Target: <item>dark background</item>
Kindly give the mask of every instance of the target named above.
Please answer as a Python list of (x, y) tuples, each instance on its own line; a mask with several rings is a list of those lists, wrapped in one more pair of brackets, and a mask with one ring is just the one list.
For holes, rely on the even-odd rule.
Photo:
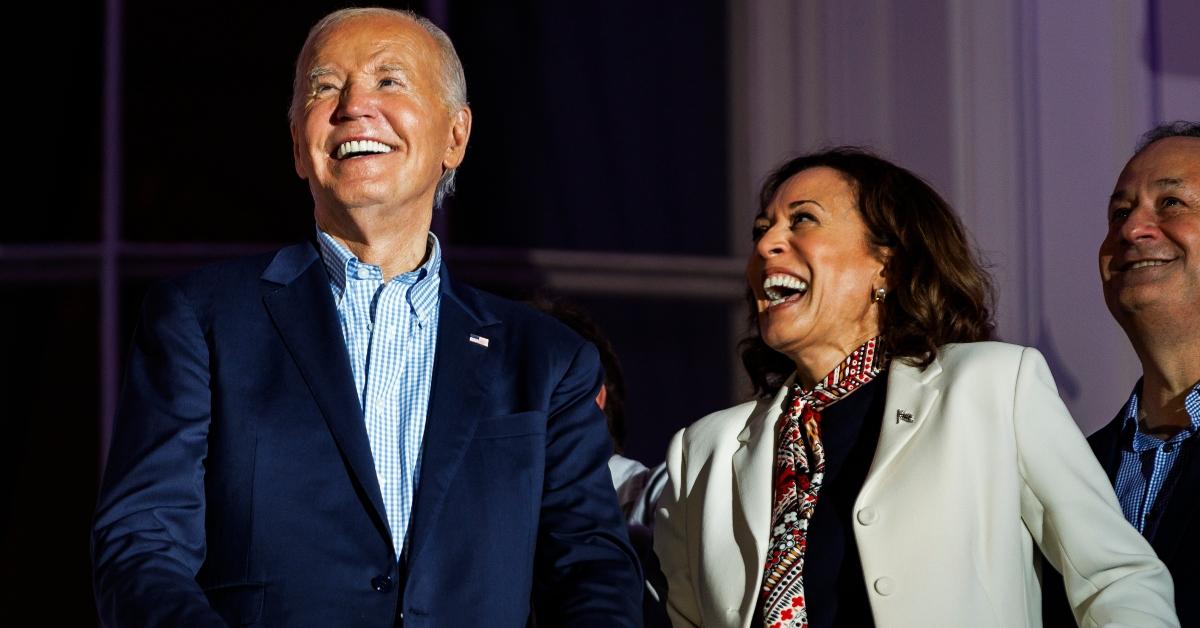
[[(10, 619), (28, 607), (56, 625), (96, 625), (91, 593), (88, 536), (111, 400), (145, 289), (153, 281), (224, 257), (272, 248), (312, 234), (311, 200), (293, 170), (286, 116), (294, 59), (311, 24), (343, 3), (129, 2), (60, 2), (10, 24), (46, 41), (44, 48), (21, 63), (35, 78), (11, 88), (42, 95), (33, 114), (12, 120), (18, 131), (36, 136), (32, 151), (51, 180), (31, 187), (36, 196), (7, 212), (0, 235), (0, 348), (4, 402), (3, 583)], [(506, 296), (526, 299), (542, 287), (542, 269), (530, 254), (534, 250), (725, 257), (727, 103), (723, 3), (541, 2), (492, 3), (443, 1), (410, 7), (439, 21), (456, 43), (464, 65), (475, 123), (466, 162), (459, 174), (459, 194), (436, 219), (451, 271)], [(732, 401), (729, 302), (615, 290), (562, 295), (587, 308), (611, 337), (628, 379), (629, 455), (655, 465), (672, 431)], [(498, 255), (515, 271), (499, 274), (484, 267)], [(106, 88), (114, 91), (116, 108), (106, 108)]]

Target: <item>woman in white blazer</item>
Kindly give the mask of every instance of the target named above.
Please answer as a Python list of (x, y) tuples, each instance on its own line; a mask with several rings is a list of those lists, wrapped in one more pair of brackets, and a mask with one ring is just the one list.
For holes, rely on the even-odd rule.
[(1061, 401), (1043, 357), (1036, 350), (990, 341), (990, 280), (975, 258), (960, 222), (948, 205), (920, 178), (863, 150), (842, 148), (793, 159), (767, 177), (754, 224), (755, 249), (746, 270), (758, 332), (743, 344), (743, 360), (761, 398), (703, 418), (674, 437), (667, 455), (670, 485), (659, 504), (655, 543), (669, 586), (668, 609), (675, 626), (777, 626), (996, 627), (1041, 626), (1036, 545), (1062, 574), (1077, 620), (1084, 626), (1176, 626), (1171, 580), (1150, 547), (1124, 519), (1110, 485)]

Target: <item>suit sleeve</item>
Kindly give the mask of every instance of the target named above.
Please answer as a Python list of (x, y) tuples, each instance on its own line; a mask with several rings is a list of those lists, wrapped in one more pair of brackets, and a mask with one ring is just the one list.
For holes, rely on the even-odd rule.
[(566, 372), (552, 393), (548, 418), (544, 483), (537, 544), (536, 571), (538, 624), (549, 626), (641, 626), (642, 576), (619, 509), (607, 463), (612, 451), (604, 417), (594, 400), (603, 379), (596, 351), (590, 344), (582, 344), (576, 352)]
[(1151, 547), (1124, 518), (1105, 474), (1058, 395), (1052, 376), (1040, 352), (1025, 348), (1019, 367), (1013, 405), (1019, 468), (1023, 479), (1022, 518), (1047, 559), (1062, 573), (1067, 596), (1079, 626), (1123, 626), (1156, 627), (1179, 626), (1173, 606), (1173, 586), (1168, 572)]
[(686, 539), (686, 501), (684, 493), (686, 466), (686, 455), (684, 445), (685, 430), (680, 430), (673, 438), (668, 448), (667, 457), (668, 484), (659, 500), (655, 521), (654, 546), (667, 581), (667, 612), (673, 626), (677, 628), (700, 626), (700, 615), (690, 576)]
[(95, 594), (101, 618), (109, 628), (128, 626), (224, 626), (222, 619), (211, 609), (195, 577), (205, 557), (205, 529), (204, 466), (210, 417), (210, 399), (207, 343), (197, 317), (179, 289), (170, 284), (160, 284), (148, 294), (131, 351), (92, 532)]

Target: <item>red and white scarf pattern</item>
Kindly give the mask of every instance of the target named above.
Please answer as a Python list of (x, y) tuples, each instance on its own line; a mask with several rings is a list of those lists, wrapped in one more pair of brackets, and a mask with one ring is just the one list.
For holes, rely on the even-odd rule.
[(798, 384), (794, 385), (788, 403), (788, 409), (780, 418), (776, 427), (778, 436), (776, 453), (771, 538), (760, 592), (763, 624), (764, 628), (807, 628), (808, 624), (803, 582), (804, 559), (807, 545), (806, 534), (814, 511), (825, 470), (825, 455), (820, 436), (821, 411), (870, 381), (886, 367), (887, 358), (884, 354), (881, 337), (875, 337), (858, 348), (811, 389), (806, 391)]

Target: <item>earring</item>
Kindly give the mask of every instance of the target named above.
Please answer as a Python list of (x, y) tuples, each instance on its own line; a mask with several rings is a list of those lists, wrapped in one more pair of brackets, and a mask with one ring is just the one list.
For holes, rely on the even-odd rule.
[(873, 303), (878, 303), (883, 302), (885, 298), (887, 293), (886, 288), (882, 287), (873, 290), (871, 299)]

